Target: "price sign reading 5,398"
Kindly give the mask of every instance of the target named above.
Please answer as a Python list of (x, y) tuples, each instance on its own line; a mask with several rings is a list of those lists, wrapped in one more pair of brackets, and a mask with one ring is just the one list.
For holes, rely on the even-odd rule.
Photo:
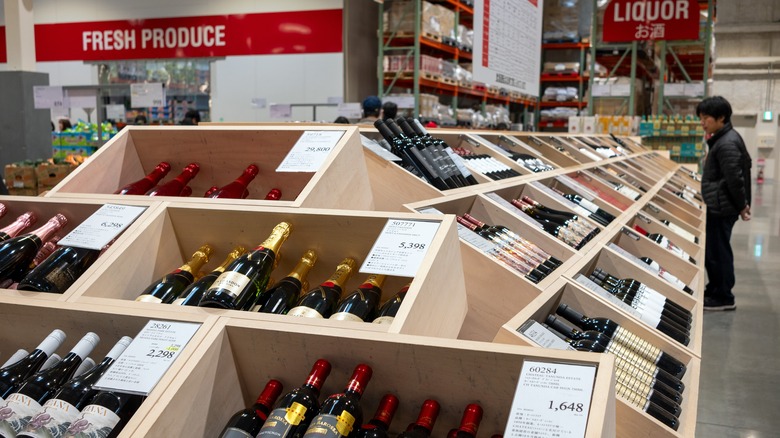
[(414, 277), (431, 244), (439, 226), (439, 221), (389, 219), (373, 246), (359, 272), (366, 273), (410, 277)]
[(426, 248), (426, 244), (424, 243), (410, 242), (403, 242), (399, 243), (398, 248), (402, 249), (419, 250), (423, 250)]

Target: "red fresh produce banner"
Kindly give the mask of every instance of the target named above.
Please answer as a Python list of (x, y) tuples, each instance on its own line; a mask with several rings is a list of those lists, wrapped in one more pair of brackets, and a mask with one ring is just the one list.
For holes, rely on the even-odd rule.
[(604, 13), (603, 32), (603, 42), (627, 42), (637, 40), (697, 40), (699, 36), (699, 25), (700, 15), (697, 0), (611, 0)]

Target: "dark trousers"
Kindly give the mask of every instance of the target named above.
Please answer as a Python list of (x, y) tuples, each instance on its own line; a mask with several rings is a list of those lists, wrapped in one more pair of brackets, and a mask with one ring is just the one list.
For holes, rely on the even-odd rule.
[(739, 216), (738, 215), (718, 216), (707, 214), (706, 221), (705, 265), (709, 281), (705, 288), (704, 296), (733, 303), (734, 297), (731, 290), (735, 284), (734, 263), (733, 253), (730, 243), (733, 228)]

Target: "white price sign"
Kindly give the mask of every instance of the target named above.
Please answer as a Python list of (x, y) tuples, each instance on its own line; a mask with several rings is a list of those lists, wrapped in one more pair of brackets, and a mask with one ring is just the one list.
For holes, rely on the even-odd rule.
[(74, 89), (65, 91), (67, 96), (66, 101), (67, 106), (71, 108), (95, 108), (97, 105), (97, 89)]
[(100, 250), (120, 234), (145, 211), (147, 207), (109, 204), (105, 204), (61, 240), (58, 245)]
[(39, 109), (60, 109), (65, 107), (63, 90), (61, 86), (33, 86), (34, 102), (34, 108)]
[(138, 83), (134, 84), (130, 84), (131, 100), (131, 108), (156, 107), (160, 107), (165, 106), (165, 96), (162, 83)]
[(595, 366), (525, 361), (523, 365), (504, 436), (508, 438), (551, 436), (566, 438), (583, 437), (585, 434), (596, 370)]
[(153, 389), (199, 328), (201, 324), (191, 323), (150, 320), (123, 353), (95, 385), (96, 389), (122, 392), (133, 394), (148, 395)]
[(337, 108), (337, 112), (339, 116), (343, 116), (349, 119), (361, 119), (362, 115), (361, 103), (339, 103)]
[(292, 106), (289, 104), (272, 104), (269, 106), (270, 118), (273, 119), (288, 119), (292, 117)]
[(440, 223), (431, 221), (400, 219), (389, 219), (378, 237), (360, 269), (360, 273), (379, 274), (406, 277), (415, 277), (419, 267), (428, 250), (439, 227)]
[(305, 131), (298, 140), (276, 170), (276, 172), (317, 172), (320, 168), (343, 135), (345, 131)]

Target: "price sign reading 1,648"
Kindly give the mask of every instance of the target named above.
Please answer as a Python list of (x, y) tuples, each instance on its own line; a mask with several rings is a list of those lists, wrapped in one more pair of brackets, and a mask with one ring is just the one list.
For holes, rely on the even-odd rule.
[(584, 403), (566, 402), (557, 403), (556, 401), (550, 400), (549, 403), (549, 409), (557, 412), (558, 411), (582, 412), (584, 408)]

